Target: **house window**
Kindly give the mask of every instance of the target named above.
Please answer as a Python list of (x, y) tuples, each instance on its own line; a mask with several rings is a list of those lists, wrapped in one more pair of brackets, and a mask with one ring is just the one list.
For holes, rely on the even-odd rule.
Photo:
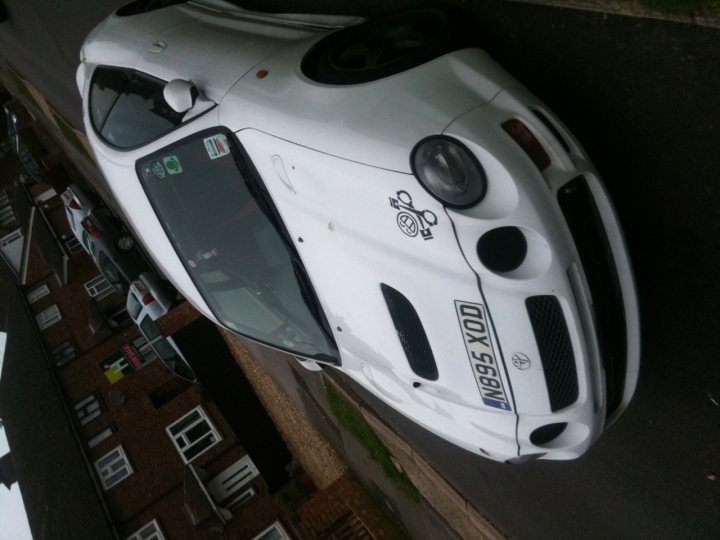
[(100, 404), (95, 394), (91, 394), (75, 404), (76, 413), (81, 425), (85, 425), (99, 416), (102, 412)]
[(57, 305), (54, 305), (37, 314), (35, 317), (40, 330), (44, 330), (48, 328), (57, 322), (62, 319), (59, 309)]
[(275, 522), (268, 528), (252, 539), (255, 540), (290, 540), (291, 538), (279, 522)]
[(133, 470), (129, 463), (122, 446), (118, 446), (110, 452), (99, 459), (95, 463), (95, 468), (106, 491), (114, 486), (125, 478), (133, 473)]
[(70, 340), (66, 340), (51, 351), (51, 356), (56, 366), (60, 367), (68, 363), (77, 356), (77, 351), (74, 343)]
[(14, 211), (9, 197), (5, 191), (0, 191), (0, 228), (6, 228), (15, 223), (16, 219)]
[(102, 276), (100, 275), (85, 283), (84, 286), (89, 296), (98, 300), (106, 297), (111, 294), (114, 290), (110, 283)]
[(30, 304), (32, 304), (36, 302), (43, 297), (48, 295), (50, 292), (48, 285), (45, 284), (33, 290), (27, 294), (27, 299)]
[(144, 526), (139, 530), (127, 538), (127, 540), (164, 540), (165, 537), (163, 535), (156, 520), (153, 520)]
[(166, 430), (185, 463), (189, 463), (198, 456), (222, 440), (221, 437), (210, 421), (208, 417), (202, 408), (198, 406), (166, 428)]
[(9, 233), (5, 237), (0, 238), (0, 247), (4, 247), (24, 237), (21, 229), (17, 229)]
[(72, 254), (84, 251), (83, 246), (77, 238), (73, 236), (65, 242), (65, 246), (68, 252)]
[(96, 446), (101, 442), (108, 438), (112, 435), (112, 427), (108, 427), (94, 436), (88, 439), (87, 443), (90, 449)]

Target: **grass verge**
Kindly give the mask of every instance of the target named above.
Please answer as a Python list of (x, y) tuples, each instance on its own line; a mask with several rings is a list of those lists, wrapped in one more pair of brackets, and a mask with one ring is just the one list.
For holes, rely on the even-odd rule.
[(373, 460), (380, 465), (387, 478), (403, 493), (411, 500), (417, 503), (421, 500), (419, 492), (406, 475), (397, 469), (392, 460), (388, 450), (365, 420), (359, 410), (338, 392), (330, 381), (325, 380), (326, 395), (332, 411), (337, 421), (355, 437), (366, 449)]
[(4, 70), (7, 75), (19, 94), (20, 94), (24, 97), (30, 102), (37, 106), (37, 102), (27, 86), (21, 78), (17, 74), (14, 69), (6, 65)]
[(54, 120), (60, 129), (64, 137), (77, 151), (88, 159), (93, 161), (92, 157), (89, 153), (85, 146), (80, 140), (75, 132), (72, 128), (57, 112), (53, 111)]

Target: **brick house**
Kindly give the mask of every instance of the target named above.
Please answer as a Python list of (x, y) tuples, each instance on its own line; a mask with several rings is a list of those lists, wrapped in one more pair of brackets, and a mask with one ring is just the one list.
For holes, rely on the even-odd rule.
[[(0, 304), (11, 324), (0, 386), (0, 409), (12, 451), (14, 469), (23, 494), (34, 537), (150, 539), (221, 538), (290, 538), (279, 520), (280, 512), (264, 474), (247, 450), (250, 446), (261, 447), (255, 436), (230, 423), (204, 389), (173, 375), (123, 312), (125, 300), (101, 277), (90, 258), (74, 240), (65, 219), (63, 205), (50, 185), (18, 178), (15, 166), (6, 159), (0, 163), (0, 193), (6, 193), (13, 220), (4, 221), (0, 237), (19, 233), (22, 249), (19, 269), (0, 261), (5, 282)], [(162, 327), (180, 331), (199, 316), (184, 302), (158, 321)]]

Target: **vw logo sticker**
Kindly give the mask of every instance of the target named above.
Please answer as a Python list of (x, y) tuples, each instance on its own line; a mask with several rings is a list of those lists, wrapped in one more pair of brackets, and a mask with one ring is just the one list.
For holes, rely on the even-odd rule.
[(390, 206), (398, 211), (396, 218), (397, 225), (404, 234), (410, 237), (415, 237), (419, 234), (425, 240), (429, 240), (433, 239), (432, 227), (438, 225), (438, 219), (435, 213), (430, 210), (422, 210), (415, 208), (410, 194), (407, 191), (401, 190), (396, 192), (396, 197), (390, 197)]
[(521, 353), (514, 353), (511, 359), (514, 366), (515, 367), (520, 370), (527, 370), (531, 366), (531, 362), (529, 358), (525, 354)]

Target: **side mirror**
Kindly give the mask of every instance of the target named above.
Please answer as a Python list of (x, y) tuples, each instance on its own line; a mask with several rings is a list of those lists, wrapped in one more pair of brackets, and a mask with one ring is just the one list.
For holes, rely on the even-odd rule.
[(81, 62), (76, 72), (76, 82), (79, 92), (82, 98), (85, 85), (85, 81), (87, 73), (87, 67), (85, 62)]
[(163, 91), (163, 96), (168, 105), (174, 110), (179, 113), (184, 113), (192, 108), (198, 96), (198, 92), (194, 84), (190, 81), (179, 79), (174, 79), (167, 83)]
[(294, 356), (295, 360), (303, 367), (308, 370), (314, 372), (323, 371), (321, 365), (310, 359), (305, 358), (297, 356)]

